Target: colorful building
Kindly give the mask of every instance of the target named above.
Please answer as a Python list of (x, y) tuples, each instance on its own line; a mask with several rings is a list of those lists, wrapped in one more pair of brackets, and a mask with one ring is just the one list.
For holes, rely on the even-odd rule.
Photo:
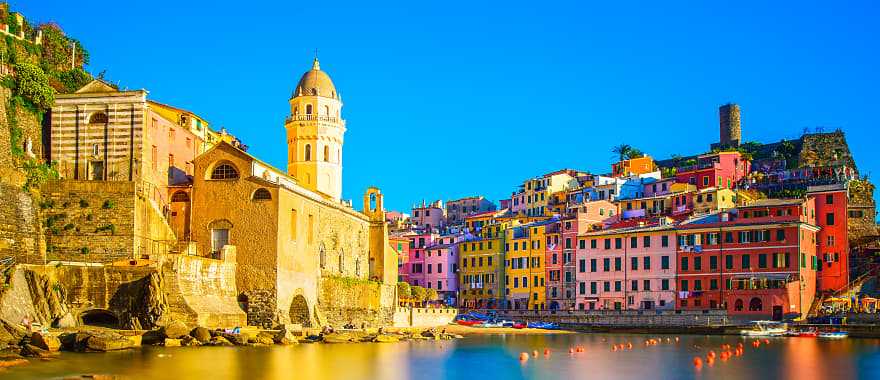
[(677, 308), (683, 310), (723, 309), (733, 316), (780, 320), (787, 317), (801, 317), (809, 311), (816, 293), (816, 274), (818, 267), (816, 252), (816, 239), (819, 228), (815, 224), (815, 208), (813, 199), (764, 199), (747, 206), (694, 218), (683, 223), (677, 228), (678, 242), (678, 263)]
[(815, 186), (808, 187), (807, 195), (814, 201), (816, 209), (816, 223), (820, 228), (817, 234), (817, 254), (819, 258), (818, 277), (818, 290), (824, 292), (841, 290), (849, 284), (849, 255), (848, 222), (848, 188), (842, 184), (831, 185)]
[(663, 309), (673, 309), (675, 304), (675, 231), (673, 225), (657, 225), (645, 227), (627, 227), (580, 234), (576, 256), (578, 264), (577, 274), (578, 290), (576, 301), (579, 310)]
[(744, 178), (750, 171), (750, 162), (746, 159), (737, 151), (725, 151), (721, 152), (698, 156), (690, 162), (686, 162), (676, 168), (676, 173), (675, 175), (677, 182), (695, 185), (698, 189), (702, 189), (711, 187), (733, 189), (735, 188), (740, 179)]
[(612, 175), (615, 177), (629, 176), (636, 175), (645, 174), (657, 171), (657, 166), (654, 161), (650, 156), (645, 155), (640, 157), (623, 160), (617, 163), (612, 164)]
[(437, 290), (440, 300), (447, 305), (457, 305), (458, 281), (457, 273), (459, 260), (458, 249), (458, 242), (463, 239), (464, 235), (444, 235), (435, 239), (433, 244), (425, 247), (424, 251), (425, 255), (424, 264), (424, 287)]
[(399, 271), (399, 275), (400, 279), (414, 286), (419, 286), (426, 287), (426, 248), (435, 244), (435, 241), (439, 236), (433, 233), (417, 233), (407, 236), (409, 239), (409, 256)]
[(419, 205), (415, 205), (412, 207), (412, 211), (410, 219), (412, 226), (416, 229), (427, 232), (441, 232), (446, 226), (446, 221), (445, 210), (443, 207), (443, 203), (441, 200), (437, 200), (428, 204), (424, 201)]
[(542, 310), (546, 309), (544, 260), (545, 256), (545, 227), (555, 222), (554, 220), (548, 220), (511, 227), (506, 230), (505, 250), (506, 254), (505, 261), (506, 300), (508, 309), (525, 310), (525, 309)]
[(492, 309), (503, 307), (505, 289), (504, 284), (504, 236), (500, 236), (492, 238), (483, 238), (479, 237), (459, 242), (459, 254), (460, 258), (459, 269), (460, 284), (459, 291), (460, 306), (465, 308)]
[(446, 216), (448, 224), (453, 225), (464, 223), (465, 218), (473, 214), (474, 214), (497, 210), (495, 204), (481, 196), (474, 196), (448, 201), (446, 202)]

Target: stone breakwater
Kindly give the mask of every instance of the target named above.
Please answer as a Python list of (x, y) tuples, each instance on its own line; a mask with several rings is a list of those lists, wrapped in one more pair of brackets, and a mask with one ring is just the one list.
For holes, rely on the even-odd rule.
[(49, 360), (63, 357), (61, 352), (103, 352), (136, 349), (145, 345), (172, 347), (225, 346), (264, 346), (306, 343), (393, 343), (420, 340), (448, 340), (463, 338), (442, 328), (426, 329), (413, 328), (405, 329), (394, 329), (334, 330), (326, 328), (322, 331), (306, 329), (294, 324), (279, 325), (272, 329), (260, 329), (251, 327), (240, 329), (209, 329), (201, 326), (192, 328), (181, 322), (175, 321), (156, 329), (147, 331), (123, 330), (95, 327), (88, 327), (75, 330), (60, 330), (31, 332), (23, 326), (0, 320), (0, 369), (13, 366), (29, 364), (31, 360)]

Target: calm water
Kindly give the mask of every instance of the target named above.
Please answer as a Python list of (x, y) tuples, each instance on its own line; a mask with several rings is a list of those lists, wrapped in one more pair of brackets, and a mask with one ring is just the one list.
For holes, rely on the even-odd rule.
[[(432, 342), (411, 342), (395, 344), (303, 344), (285, 347), (238, 348), (234, 347), (166, 348), (150, 347), (142, 350), (103, 354), (64, 354), (61, 360), (32, 364), (0, 373), (0, 378), (20, 379), (53, 378), (90, 373), (113, 374), (132, 379), (304, 379), (469, 379), (519, 378), (540, 379), (660, 379), (713, 378), (754, 380), (768, 378), (791, 379), (880, 379), (880, 340), (849, 339), (837, 341), (828, 341), (812, 338), (777, 338), (757, 349), (748, 344), (744, 355), (695, 370), (691, 359), (725, 343), (736, 345), (740, 337), (681, 336), (680, 342), (645, 347), (645, 335), (572, 334), (544, 336), (500, 336), (472, 337), (456, 341)], [(523, 363), (518, 360), (519, 352), (546, 348), (553, 350), (549, 358), (540, 355)], [(611, 344), (632, 342), (635, 348), (622, 352), (611, 352)], [(587, 352), (571, 355), (567, 350), (576, 345), (584, 346)]]

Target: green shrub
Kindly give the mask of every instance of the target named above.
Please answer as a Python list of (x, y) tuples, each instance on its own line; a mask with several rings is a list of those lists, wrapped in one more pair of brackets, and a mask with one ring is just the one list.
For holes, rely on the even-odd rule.
[(50, 108), (54, 102), (55, 90), (49, 85), (49, 78), (39, 66), (28, 63), (23, 63), (14, 65), (15, 73), (15, 86), (14, 93), (31, 103), (39, 110), (45, 110)]
[(112, 200), (108, 199), (103, 202), (102, 207), (104, 209), (113, 209), (115, 206), (115, 202)]
[(87, 247), (83, 247), (80, 249), (80, 253), (84, 255), (86, 255), (90, 253), (90, 249)]

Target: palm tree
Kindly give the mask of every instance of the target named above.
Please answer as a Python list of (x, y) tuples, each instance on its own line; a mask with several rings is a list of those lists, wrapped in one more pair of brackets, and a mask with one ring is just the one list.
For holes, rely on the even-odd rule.
[(636, 148), (631, 148), (628, 153), (627, 155), (627, 159), (639, 158), (644, 156), (644, 153), (640, 150)]
[(631, 145), (625, 144), (621, 144), (612, 148), (612, 153), (618, 155), (619, 159), (619, 161), (623, 161), (623, 160), (628, 158), (630, 153), (633, 149)]

